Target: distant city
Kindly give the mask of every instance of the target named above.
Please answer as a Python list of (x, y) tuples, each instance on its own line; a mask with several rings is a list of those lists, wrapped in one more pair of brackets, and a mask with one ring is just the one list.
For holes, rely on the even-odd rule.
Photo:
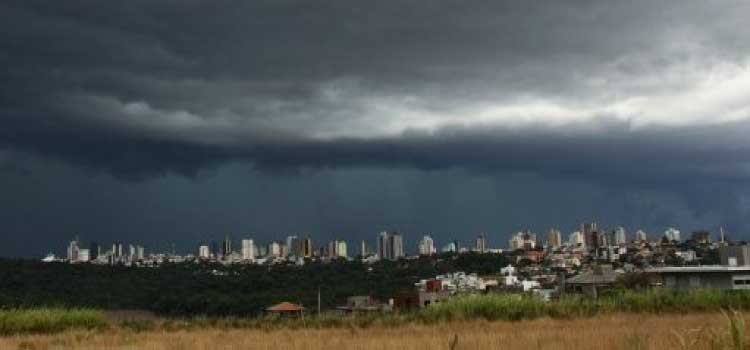
[(262, 244), (247, 236), (237, 241), (229, 234), (220, 242), (214, 241), (197, 244), (195, 251), (187, 254), (177, 254), (174, 250), (148, 253), (143, 245), (118, 242), (105, 246), (95, 242), (85, 243), (77, 237), (69, 242), (66, 257), (59, 257), (51, 253), (41, 260), (45, 262), (58, 262), (145, 266), (156, 266), (164, 262), (196, 262), (207, 261), (225, 264), (267, 264), (288, 263), (301, 264), (311, 260), (329, 261), (339, 259), (359, 259), (365, 262), (372, 262), (433, 255), (440, 253), (457, 253), (501, 254), (509, 252), (524, 253), (516, 256), (534, 262), (547, 260), (560, 267), (580, 265), (583, 258), (592, 258), (603, 261), (615, 262), (636, 256), (648, 259), (660, 255), (661, 247), (670, 247), (670, 254), (664, 256), (678, 258), (687, 263), (699, 262), (701, 257), (684, 242), (718, 245), (727, 242), (722, 228), (713, 242), (709, 231), (695, 231), (684, 241), (679, 230), (671, 226), (662, 233), (650, 235), (642, 230), (637, 230), (630, 235), (624, 227), (619, 226), (612, 229), (601, 229), (596, 222), (582, 223), (579, 229), (571, 233), (564, 239), (561, 231), (553, 228), (548, 231), (545, 240), (529, 230), (512, 234), (505, 249), (492, 246), (488, 234), (479, 232), (471, 245), (463, 246), (459, 240), (449, 241), (440, 248), (431, 235), (424, 235), (418, 240), (412, 254), (407, 253), (404, 234), (393, 231), (379, 232), (374, 246), (365, 240), (358, 242), (356, 248), (343, 239), (333, 240), (318, 246), (309, 235), (289, 235), (282, 241), (276, 240)]

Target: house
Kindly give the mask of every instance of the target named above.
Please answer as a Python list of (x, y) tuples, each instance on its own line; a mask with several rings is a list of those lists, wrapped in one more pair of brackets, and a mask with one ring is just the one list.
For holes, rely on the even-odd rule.
[(283, 302), (270, 306), (265, 309), (265, 312), (270, 315), (274, 315), (280, 317), (300, 317), (304, 316), (305, 309), (303, 306), (289, 302)]
[(336, 307), (337, 311), (348, 314), (364, 313), (392, 311), (392, 305), (388, 304), (378, 303), (375, 299), (370, 296), (352, 296), (347, 298), (347, 302), (345, 306), (340, 306)]
[(418, 291), (418, 299), (419, 307), (425, 307), (434, 304), (442, 302), (450, 299), (451, 295), (450, 291), (444, 290), (440, 290), (438, 291)]
[(594, 297), (598, 297), (599, 293), (603, 290), (613, 287), (615, 283), (621, 274), (613, 270), (611, 265), (596, 265), (592, 270), (567, 279), (565, 281), (566, 290), (571, 292), (578, 293)]

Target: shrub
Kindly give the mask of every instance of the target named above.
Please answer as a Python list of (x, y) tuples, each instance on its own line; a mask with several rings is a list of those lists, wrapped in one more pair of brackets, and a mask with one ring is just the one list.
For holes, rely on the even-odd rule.
[(93, 330), (105, 328), (107, 325), (104, 316), (101, 312), (87, 309), (69, 309), (43, 308), (41, 309), (31, 309), (27, 310), (19, 309), (0, 311), (0, 335), (7, 335), (25, 333), (52, 333), (59, 332), (70, 329), (80, 329)]

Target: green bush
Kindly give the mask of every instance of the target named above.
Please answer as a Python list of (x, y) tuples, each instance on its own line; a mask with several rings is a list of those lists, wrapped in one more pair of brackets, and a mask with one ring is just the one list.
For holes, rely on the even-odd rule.
[(107, 325), (103, 314), (99, 311), (84, 309), (67, 309), (43, 308), (41, 309), (19, 309), (0, 311), (0, 335), (7, 335), (23, 333), (52, 333), (59, 332), (70, 329), (81, 329), (92, 330), (105, 328)]

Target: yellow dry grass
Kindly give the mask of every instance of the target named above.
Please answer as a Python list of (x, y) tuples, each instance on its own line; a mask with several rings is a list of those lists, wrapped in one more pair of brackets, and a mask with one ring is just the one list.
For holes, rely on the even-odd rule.
[[(574, 349), (578, 350), (611, 349), (681, 349), (680, 338), (691, 339), (699, 332), (724, 332), (727, 324), (725, 316), (718, 313), (701, 313), (660, 315), (648, 314), (613, 314), (581, 319), (544, 319), (516, 322), (465, 321), (426, 325), (414, 324), (390, 328), (381, 326), (362, 329), (353, 328), (280, 330), (234, 329), (205, 329), (185, 331), (153, 331), (138, 333), (115, 327), (104, 331), (71, 331), (53, 335), (28, 335), (0, 338), (0, 350), (31, 349), (112, 349), (123, 350), (246, 349), (284, 350), (291, 349), (329, 350), (386, 349), (423, 350), (449, 349), (449, 341), (457, 334), (458, 343), (455, 349)], [(708, 344), (703, 343), (690, 347), (694, 349), (707, 348)]]

